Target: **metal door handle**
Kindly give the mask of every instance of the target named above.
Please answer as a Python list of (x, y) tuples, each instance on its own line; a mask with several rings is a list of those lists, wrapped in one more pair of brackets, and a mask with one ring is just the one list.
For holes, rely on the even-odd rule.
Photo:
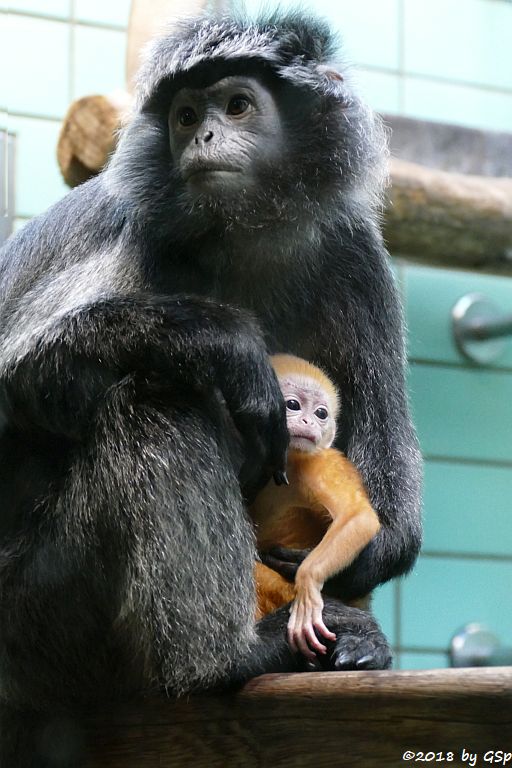
[(492, 363), (502, 355), (508, 344), (506, 336), (512, 335), (512, 314), (503, 314), (496, 305), (482, 294), (472, 293), (464, 296), (458, 300), (452, 310), (452, 323), (455, 342), (460, 352), (474, 363), (485, 364)]
[(452, 637), (449, 654), (452, 667), (512, 666), (512, 647), (506, 647), (502, 646), (497, 636), (484, 625), (476, 623), (472, 623), (465, 626)]

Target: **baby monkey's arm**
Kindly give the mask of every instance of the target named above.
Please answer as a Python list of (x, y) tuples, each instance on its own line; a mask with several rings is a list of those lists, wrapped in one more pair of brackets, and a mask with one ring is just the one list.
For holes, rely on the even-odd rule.
[(315, 659), (315, 651), (325, 654), (327, 649), (319, 640), (315, 631), (327, 639), (335, 641), (335, 636), (326, 627), (322, 619), (323, 602), (321, 591), (325, 581), (348, 566), (368, 543), (380, 528), (379, 520), (370, 503), (359, 474), (353, 465), (341, 454), (332, 449), (316, 455), (307, 472), (303, 473), (301, 480), (305, 493), (313, 500), (311, 506), (319, 514), (326, 514), (333, 519), (320, 543), (311, 551), (298, 568), (295, 580), (296, 597), (291, 607), (288, 628), (288, 640), (293, 650), (300, 650), (307, 658)]

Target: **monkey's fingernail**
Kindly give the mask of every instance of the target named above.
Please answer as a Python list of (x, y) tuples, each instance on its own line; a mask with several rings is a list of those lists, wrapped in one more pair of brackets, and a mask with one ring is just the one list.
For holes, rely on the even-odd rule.
[(364, 656), (357, 660), (356, 665), (357, 668), (366, 668), (369, 662), (373, 661), (373, 656), (369, 654)]
[(276, 485), (284, 485), (289, 486), (289, 480), (288, 480), (286, 472), (281, 470), (277, 470), (273, 475), (274, 479)]
[(353, 662), (351, 656), (348, 654), (341, 654), (337, 659), (335, 663), (335, 668), (340, 670), (351, 666)]

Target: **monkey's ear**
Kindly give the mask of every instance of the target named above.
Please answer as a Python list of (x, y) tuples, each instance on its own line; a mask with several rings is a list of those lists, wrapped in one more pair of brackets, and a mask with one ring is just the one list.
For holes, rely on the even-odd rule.
[(316, 69), (318, 73), (322, 75), (328, 79), (332, 81), (336, 81), (343, 82), (344, 80), (343, 76), (338, 71), (327, 65), (318, 65)]

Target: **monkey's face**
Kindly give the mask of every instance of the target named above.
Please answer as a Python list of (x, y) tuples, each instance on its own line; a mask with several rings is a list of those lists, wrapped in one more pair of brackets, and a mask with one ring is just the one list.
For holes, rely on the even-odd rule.
[(183, 88), (177, 92), (172, 101), (168, 119), (171, 152), (175, 167), (184, 183), (187, 197), (192, 201), (208, 198), (234, 198), (260, 189), (262, 180), (281, 156), (283, 145), (283, 132), (280, 115), (273, 94), (255, 77), (229, 76), (201, 89)]
[(310, 452), (330, 447), (334, 439), (336, 426), (334, 417), (335, 409), (328, 394), (312, 379), (296, 376), (289, 376), (279, 380), (286, 406), (287, 424), (290, 435), (290, 448), (301, 451)]

